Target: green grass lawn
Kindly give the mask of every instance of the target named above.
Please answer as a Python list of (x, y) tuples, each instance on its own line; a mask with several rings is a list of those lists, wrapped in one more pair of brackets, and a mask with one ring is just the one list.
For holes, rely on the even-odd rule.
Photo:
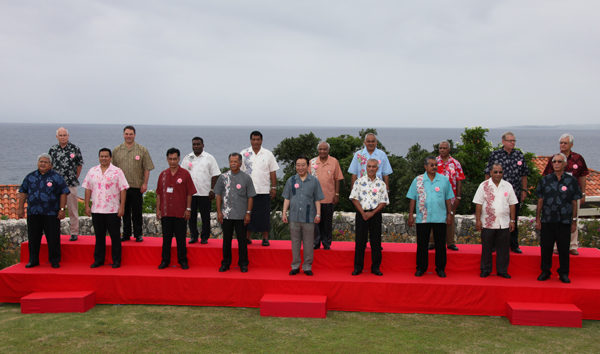
[(262, 318), (258, 309), (211, 307), (129, 305), (125, 306), (98, 305), (85, 314), (38, 314), (22, 315), (18, 304), (0, 304), (0, 353), (197, 353), (241, 353), (256, 352), (279, 353), (525, 353), (600, 353), (600, 321), (583, 321), (583, 329), (513, 326), (503, 317), (365, 313), (329, 311), (327, 319)]

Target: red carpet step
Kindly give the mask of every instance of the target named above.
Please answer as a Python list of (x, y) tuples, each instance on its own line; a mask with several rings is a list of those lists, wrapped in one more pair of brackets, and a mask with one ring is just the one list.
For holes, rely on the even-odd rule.
[(546, 303), (508, 302), (506, 306), (506, 316), (512, 325), (539, 326), (564, 327), (582, 327), (582, 312), (579, 308), (572, 304)]
[(92, 291), (70, 291), (66, 292), (34, 292), (20, 299), (21, 305), (21, 312), (25, 314), (38, 313), (66, 313), (77, 312), (81, 313), (86, 312), (95, 306), (95, 293)]
[(270, 294), (265, 294), (260, 301), (260, 310), (261, 316), (280, 317), (325, 318), (326, 318), (327, 310), (327, 296), (301, 295)]

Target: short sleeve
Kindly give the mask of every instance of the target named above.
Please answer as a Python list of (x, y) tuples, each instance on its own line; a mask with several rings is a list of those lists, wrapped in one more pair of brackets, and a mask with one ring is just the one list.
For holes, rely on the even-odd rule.
[[(213, 191), (216, 195), (220, 195), (223, 196), (224, 194), (224, 188), (223, 183), (224, 185), (224, 178), (222, 174), (218, 179), (214, 187)], [(248, 187), (249, 189), (249, 186)]]
[(279, 169), (278, 163), (277, 162), (274, 156), (270, 151), (269, 153), (269, 172), (273, 172)]
[(93, 169), (90, 169), (86, 175), (86, 176), (81, 184), (84, 189), (92, 190), (91, 180), (93, 175)]
[(390, 175), (393, 171), (391, 167), (391, 165), (386, 154), (382, 152), (382, 159), (381, 167), (380, 165), (382, 175)]
[(488, 182), (486, 181), (482, 183), (481, 183), (478, 188), (472, 201), (475, 205), (476, 204), (482, 205), (484, 201), (484, 184)]
[(343, 180), (344, 178), (339, 162), (336, 159), (335, 164), (334, 180)]
[(357, 176), (361, 175), (360, 174), (358, 162), (357, 157), (357, 153), (354, 153), (351, 163), (348, 169), (348, 172)]
[(210, 173), (212, 177), (219, 176), (221, 173), (217, 162), (215, 158), (211, 156)]
[(291, 199), (291, 176), (286, 182), (282, 195), (283, 198), (289, 200)]
[(447, 178), (444, 178), (445, 182), (444, 181), (445, 186), (445, 188), (444, 186), (446, 192), (445, 194), (445, 198), (446, 200), (451, 199), (455, 197), (452, 186)]
[(151, 157), (148, 150), (145, 147), (144, 149), (143, 168), (144, 171), (150, 171), (154, 169), (155, 167), (153, 164)]
[(253, 197), (255, 197), (257, 194), (254, 187), (253, 182), (250, 176), (246, 175), (245, 177), (246, 179), (246, 183), (247, 187), (246, 189), (248, 198)]
[(416, 182), (418, 180), (415, 178), (411, 184), (411, 185), (407, 193), (406, 197), (413, 200), (417, 200)]
[(315, 201), (319, 201), (324, 199), (324, 195), (319, 181), (317, 178), (313, 178), (315, 179), (315, 188), (314, 199)]

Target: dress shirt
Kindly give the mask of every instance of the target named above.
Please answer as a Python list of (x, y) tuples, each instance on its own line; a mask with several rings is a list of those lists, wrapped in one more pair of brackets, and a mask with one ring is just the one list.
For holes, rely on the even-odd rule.
[(141, 188), (144, 181), (144, 172), (153, 170), (155, 168), (148, 151), (145, 147), (134, 142), (134, 144), (131, 149), (128, 149), (125, 143), (122, 144), (114, 148), (113, 153), (113, 158), (112, 162), (114, 165), (122, 170), (129, 184), (130, 188)]
[(222, 174), (217, 181), (214, 187), (214, 193), (218, 195), (222, 196), (221, 209), (224, 219), (243, 220), (246, 214), (248, 205), (248, 198), (255, 197), (256, 194), (252, 180), (250, 176), (244, 172), (240, 171), (236, 174), (232, 173), (231, 170)]
[(221, 175), (216, 159), (210, 154), (204, 151), (199, 155), (197, 156), (192, 152), (184, 157), (181, 162), (181, 167), (188, 170), (190, 173), (197, 191), (196, 196), (209, 196), (209, 194), (211, 189), (212, 177)]
[(438, 173), (437, 172), (432, 182), (426, 174), (418, 176), (414, 179), (407, 194), (407, 198), (415, 200), (417, 205), (416, 210), (417, 214), (416, 223), (446, 223), (447, 211), (445, 201), (454, 198), (454, 194), (448, 178)]
[(58, 215), (60, 207), (60, 198), (62, 194), (70, 194), (70, 191), (63, 178), (57, 172), (50, 170), (44, 174), (40, 174), (39, 170), (35, 170), (27, 175), (24, 179), (18, 193), (24, 193), (28, 194), (27, 201), (27, 215)]
[(491, 178), (480, 184), (473, 199), (473, 203), (482, 205), (481, 219), (484, 228), (489, 229), (505, 229), (509, 228), (510, 218), (510, 205), (519, 204), (511, 184), (501, 179), (497, 187)]
[(564, 172), (559, 182), (555, 172), (543, 177), (538, 186), (536, 192), (536, 196), (543, 199), (543, 203), (540, 220), (543, 223), (555, 223), (572, 224), (573, 210), (572, 201), (581, 199), (582, 195), (577, 179)]
[(376, 148), (375, 149), (372, 154), (369, 154), (366, 147), (361, 150), (355, 153), (353, 157), (352, 161), (349, 167), (348, 172), (355, 175), (359, 177), (367, 176), (366, 168), (368, 160), (372, 158), (379, 160), (379, 168), (376, 174), (378, 178), (383, 180), (383, 176), (391, 174), (393, 172), (386, 153)]
[(454, 206), (457, 195), (457, 181), (465, 179), (464, 173), (460, 163), (457, 160), (450, 156), (449, 155), (448, 160), (445, 164), (440, 156), (436, 157), (438, 168), (437, 172), (445, 176), (449, 179), (451, 185), (455, 196), (451, 201)]
[(529, 176), (529, 170), (523, 154), (520, 150), (514, 149), (510, 154), (503, 148), (501, 148), (492, 152), (485, 170), (485, 174), (490, 175), (490, 172), (494, 163), (499, 164), (503, 167), (503, 179), (509, 182), (513, 187), (514, 192), (518, 197), (522, 189), (522, 176)]
[(63, 149), (58, 143), (50, 148), (49, 153), (52, 159), (53, 170), (62, 176), (67, 186), (72, 187), (80, 186), (77, 176), (77, 168), (83, 165), (84, 163), (81, 152), (79, 147), (67, 141), (67, 143)]
[(324, 196), (318, 179), (308, 173), (304, 181), (303, 181), (297, 173), (287, 180), (282, 196), (286, 199), (290, 201), (289, 212), (289, 221), (294, 222), (313, 223), (316, 215), (316, 209), (315, 202), (323, 200)]
[(89, 170), (82, 184), (85, 189), (91, 190), (91, 198), (92, 204), (91, 213), (107, 214), (118, 213), (121, 203), (120, 196), (120, 192), (129, 188), (127, 181), (122, 171), (111, 163), (103, 174), (101, 165), (97, 165)]
[(275, 158), (271, 151), (261, 147), (258, 153), (254, 153), (252, 147), (249, 148), (242, 150), (241, 154), (243, 159), (243, 162), (240, 167), (241, 170), (251, 176), (257, 194), (270, 194), (271, 184), (270, 173), (280, 169)]
[(310, 160), (309, 168), (309, 172), (319, 180), (324, 196), (322, 203), (327, 204), (332, 204), (335, 196), (335, 187), (336, 181), (344, 179), (338, 160), (330, 155), (324, 164), (318, 156)]
[(380, 203), (389, 204), (388, 194), (387, 192), (386, 185), (380, 178), (376, 177), (375, 180), (371, 180), (368, 175), (358, 178), (354, 184), (349, 199), (352, 200), (358, 200), (363, 210), (372, 210), (377, 208)]
[[(158, 179), (156, 192), (160, 197), (161, 217), (169, 217), (184, 218), (185, 212), (187, 208), (187, 197), (196, 193), (196, 190), (193, 181), (189, 172), (182, 168), (178, 168), (175, 174), (173, 176), (169, 168), (161, 172)], [(168, 192), (168, 188), (173, 188), (172, 192)]]
[[(567, 165), (565, 168), (565, 172), (571, 175), (576, 178), (580, 187), (579, 178), (584, 177), (590, 174), (584, 159), (581, 155), (572, 151), (567, 158)], [(550, 174), (554, 172), (552, 161), (553, 157), (552, 155), (548, 160), (547, 165), (542, 175), (545, 176)]]

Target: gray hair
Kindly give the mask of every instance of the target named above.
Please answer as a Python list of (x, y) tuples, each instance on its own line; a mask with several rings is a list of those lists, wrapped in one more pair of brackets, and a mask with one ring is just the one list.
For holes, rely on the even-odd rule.
[(321, 141), (319, 144), (318, 142), (317, 149), (318, 150), (319, 145), (323, 144), (323, 143), (327, 145), (329, 151), (330, 149), (330, 145), (329, 143), (325, 141)]
[(430, 155), (425, 158), (424, 163), (425, 166), (428, 165), (428, 161), (432, 160), (436, 161), (437, 164), (437, 160), (435, 156)]
[(50, 164), (52, 164), (53, 161), (51, 156), (50, 155), (46, 153), (43, 153), (39, 155), (37, 161), (39, 162), (41, 158), (46, 158), (48, 159)]
[(570, 139), (569, 140), (569, 142), (571, 145), (574, 141), (574, 137), (570, 134), (566, 133), (564, 134), (560, 137), (559, 142), (566, 138)]
[(503, 166), (499, 163), (493, 163), (492, 166), (492, 170), (494, 166), (499, 166), (503, 171)]
[(372, 135), (377, 141), (377, 135), (375, 133), (371, 132), (370, 132), (366, 134), (364, 138), (365, 141), (369, 135)]
[(377, 167), (379, 167), (379, 160), (378, 160), (374, 158), (371, 158), (367, 160), (367, 165), (368, 163), (368, 162), (373, 161), (375, 161), (377, 163)]
[(505, 132), (502, 136), (502, 140), (506, 140), (507, 135), (508, 136), (512, 136), (515, 137), (514, 133), (513, 133), (509, 131)]
[(553, 156), (553, 160), (554, 158), (554, 157), (559, 156), (561, 156), (564, 160), (565, 164), (567, 162), (567, 158), (566, 155), (565, 155), (562, 153), (558, 153), (554, 155)]
[(446, 143), (447, 144), (449, 149), (453, 148), (452, 147), (452, 145), (448, 140), (445, 140), (441, 141), (438, 145), (438, 146), (442, 144), (442, 143)]
[(56, 132), (57, 137), (58, 135), (58, 133), (60, 129), (64, 129), (66, 131), (67, 135), (69, 134), (67, 129), (63, 127), (61, 127), (57, 129)]
[(230, 153), (228, 157), (228, 161), (231, 157), (237, 156), (239, 160), (240, 164), (241, 163), (243, 159), (241, 154), (240, 154), (236, 152), (232, 152), (234, 153)]

